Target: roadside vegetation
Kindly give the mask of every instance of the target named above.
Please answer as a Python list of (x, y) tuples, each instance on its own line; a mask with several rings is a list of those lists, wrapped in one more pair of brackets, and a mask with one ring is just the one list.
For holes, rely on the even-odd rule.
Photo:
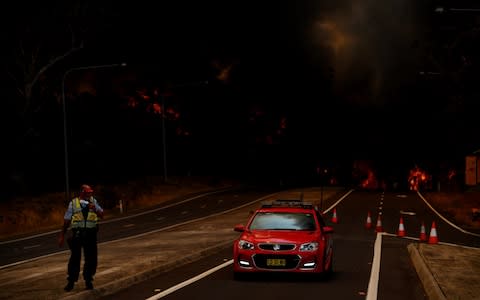
[[(94, 186), (96, 197), (106, 211), (105, 220), (121, 214), (150, 207), (185, 195), (233, 185), (238, 182), (230, 180), (217, 180), (213, 178), (190, 177), (180, 178), (170, 178), (168, 183), (164, 183), (159, 176), (137, 181), (130, 181), (124, 184), (116, 186)], [(49, 230), (59, 230), (63, 222), (63, 216), (67, 205), (64, 192), (59, 192), (30, 198), (18, 198), (5, 203), (0, 203), (0, 239), (37, 233)], [(480, 208), (480, 191), (468, 191), (466, 192), (430, 192), (424, 194), (434, 208), (446, 217), (467, 230), (480, 230), (480, 220), (472, 218), (474, 209)]]
[[(123, 213), (129, 212), (153, 206), (188, 194), (234, 185), (234, 181), (200, 177), (170, 178), (166, 184), (161, 177), (152, 177), (136, 181), (130, 181), (124, 184), (116, 186), (94, 185), (95, 195), (105, 210), (105, 220)], [(35, 197), (16, 198), (9, 201), (0, 203), (0, 239), (51, 230), (60, 229), (63, 223), (63, 218), (67, 205), (64, 192), (58, 192)], [(120, 208), (120, 199), (123, 203)]]

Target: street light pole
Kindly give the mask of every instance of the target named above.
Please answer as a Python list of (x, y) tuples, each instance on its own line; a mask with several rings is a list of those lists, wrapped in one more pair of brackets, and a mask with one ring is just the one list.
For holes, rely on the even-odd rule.
[[(167, 158), (166, 147), (167, 149), (166, 142), (166, 124), (165, 120), (167, 116), (166, 112), (165, 99), (166, 95), (164, 94), (160, 94), (161, 99), (162, 119), (162, 138), (163, 160), (163, 173), (164, 177), (163, 179), (166, 184), (167, 180)], [(208, 81), (200, 81), (196, 82), (193, 82), (178, 84), (170, 86), (169, 85), (169, 89), (174, 89), (184, 87), (186, 87), (203, 86), (208, 84)]]
[(323, 198), (324, 184), (325, 176), (328, 171), (329, 170), (325, 169), (320, 172), (320, 179), (321, 183), (320, 190), (321, 195), (320, 196), (320, 208), (322, 212), (323, 210)]
[(67, 204), (70, 200), (70, 196), (69, 175), (68, 148), (67, 120), (66, 113), (65, 87), (65, 82), (68, 75), (72, 72), (82, 70), (104, 68), (122, 67), (126, 66), (126, 63), (122, 63), (118, 64), (112, 64), (98, 65), (77, 67), (71, 68), (65, 71), (64, 75), (63, 75), (61, 88), (62, 94), (62, 102), (63, 122), (64, 144), (64, 156), (65, 162), (64, 160), (65, 168), (65, 200)]
[(164, 182), (167, 182), (167, 168), (166, 145), (166, 135), (165, 120), (166, 116), (165, 105), (165, 96), (163, 95), (161, 95), (162, 103), (162, 136), (163, 156), (163, 168), (164, 178)]

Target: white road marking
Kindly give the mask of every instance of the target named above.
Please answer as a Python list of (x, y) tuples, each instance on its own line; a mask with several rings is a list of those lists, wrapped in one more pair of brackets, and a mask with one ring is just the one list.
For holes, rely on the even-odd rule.
[[(196, 276), (178, 284), (163, 291), (151, 297), (145, 300), (153, 300), (160, 299), (176, 291), (197, 281), (215, 272), (232, 264), (234, 259), (230, 259), (224, 263), (202, 273)], [(336, 205), (349, 195), (354, 190), (351, 190), (344, 195), (334, 204), (330, 208), (325, 211), (325, 213), (327, 212)], [(378, 284), (378, 269), (377, 271), (377, 286)], [(378, 268), (379, 270), (379, 265)]]
[(40, 244), (35, 244), (37, 245), (25, 246), (23, 249), (27, 250), (28, 249), (39, 247), (42, 245)]
[[(42, 272), (32, 273), (22, 277), (22, 280), (33, 279), (31, 278), (40, 277), (45, 278), (46, 274), (49, 273), (57, 272), (65, 269), (63, 266), (62, 267), (50, 268), (46, 267)], [(2, 287), (10, 285), (13, 283), (17, 282), (17, 279), (10, 279), (12, 280), (8, 280), (0, 281), (0, 287)]]
[(374, 248), (374, 253), (372, 267), (370, 275), (370, 278), (368, 286), (366, 300), (377, 300), (378, 287), (381, 255), (382, 233), (377, 233)]
[(231, 259), (226, 262), (213, 268), (206, 271), (194, 277), (187, 280), (167, 289), (162, 292), (151, 297), (146, 299), (147, 300), (154, 300), (162, 298), (176, 291), (197, 281), (215, 272), (232, 264), (233, 263), (233, 259)]
[(412, 216), (417, 214), (414, 212), (400, 210), (400, 214), (407, 215), (412, 215)]
[(419, 191), (417, 191), (417, 193), (419, 196), (432, 211), (440, 218), (448, 224), (453, 227), (462, 232), (473, 236), (480, 237), (480, 234), (473, 233), (463, 229), (451, 222), (439, 213), (433, 208)]
[[(198, 196), (191, 197), (184, 200), (154, 209), (148, 210), (143, 212), (122, 217), (109, 219), (110, 220), (104, 220), (98, 223), (102, 224), (114, 222), (135, 217), (138, 216), (147, 214), (174, 206), (200, 198), (204, 196), (210, 195), (223, 192), (234, 189), (234, 186), (225, 188), (197, 195)], [(34, 235), (25, 237), (11, 240), (4, 241), (0, 242), (0, 246), (1, 245), (12, 243), (24, 240), (30, 239), (47, 235), (60, 232), (60, 230), (56, 230)], [(275, 194), (270, 194), (273, 195)]]
[(351, 189), (338, 200), (327, 209), (324, 212), (323, 210), (323, 214), (326, 214), (327, 213), (332, 209), (339, 203), (345, 199), (348, 195), (354, 191), (354, 189)]
[(100, 276), (105, 275), (111, 273), (117, 272), (118, 271), (122, 269), (119, 267), (112, 267), (114, 268), (110, 268), (105, 270), (98, 273), (97, 272), (97, 276)]
[[(221, 215), (244, 208), (258, 202), (260, 202), (270, 198), (280, 193), (278, 192), (276, 193), (272, 193), (239, 206), (221, 212), (190, 220), (181, 223), (175, 224), (165, 227), (160, 228), (136, 235), (130, 236), (124, 238), (98, 243), (101, 245), (124, 241), (148, 235), (154, 233), (168, 230), (188, 224), (210, 218)], [(43, 258), (71, 252), (70, 250), (66, 250), (62, 251), (56, 252), (53, 253), (28, 259), (27, 260), (19, 261), (9, 264), (0, 266), (0, 270), (13, 266), (38, 260)], [(1, 245), (45, 235), (57, 232), (59, 230), (28, 237), (2, 242), (0, 242), (0, 246)], [(136, 216), (146, 214), (144, 213), (140, 213), (135, 215), (109, 220), (111, 222)], [(182, 203), (201, 197), (202, 195), (199, 195), (180, 202), (178, 203)], [(338, 203), (349, 194), (354, 190), (352, 189), (337, 202)], [(203, 195), (207, 195), (217, 193), (221, 191), (217, 191), (204, 194)], [(161, 207), (163, 208), (155, 209), (152, 211), (156, 211), (167, 207)], [(168, 207), (175, 205), (169, 205)]]
[[(452, 243), (444, 242), (439, 241), (438, 244), (445, 245), (453, 246), (467, 249), (471, 249), (478, 250), (478, 247), (474, 247), (456, 244)], [(398, 237), (398, 235), (396, 234), (384, 232), (382, 232), (382, 235), (387, 236), (395, 237), (399, 238), (412, 240), (417, 241), (419, 241), (419, 238), (412, 237), (410, 236)]]

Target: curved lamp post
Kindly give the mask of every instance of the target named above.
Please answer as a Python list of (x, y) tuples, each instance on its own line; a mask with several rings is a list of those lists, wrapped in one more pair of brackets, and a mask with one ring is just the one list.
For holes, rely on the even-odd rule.
[(66, 70), (63, 76), (62, 81), (62, 97), (63, 119), (64, 144), (65, 172), (65, 199), (67, 204), (70, 199), (69, 175), (68, 158), (68, 154), (67, 123), (66, 112), (65, 89), (65, 85), (66, 77), (72, 72), (82, 70), (94, 69), (105, 68), (122, 67), (126, 66), (126, 63), (120, 63), (118, 64), (113, 64), (97, 65), (76, 67)]
[[(168, 182), (167, 177), (167, 164), (166, 141), (166, 123), (165, 125), (166, 112), (165, 107), (166, 109), (165, 100), (165, 95), (161, 95), (162, 119), (162, 137), (163, 159), (163, 171), (164, 179), (163, 177), (164, 182)], [(184, 87), (188, 87), (203, 86), (208, 85), (209, 81), (199, 81), (195, 82), (190, 82), (172, 85), (167, 88), (171, 90)]]

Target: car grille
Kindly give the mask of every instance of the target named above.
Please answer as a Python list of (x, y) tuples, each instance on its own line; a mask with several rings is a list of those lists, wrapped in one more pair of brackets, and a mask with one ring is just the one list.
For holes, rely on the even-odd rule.
[[(274, 270), (287, 269), (294, 269), (298, 266), (300, 259), (301, 258), (297, 255), (271, 255), (259, 254), (255, 254), (253, 257), (254, 262), (257, 268)], [(285, 264), (286, 265), (277, 265), (273, 266), (266, 263), (270, 260), (284, 260)]]
[(267, 243), (263, 243), (258, 245), (260, 249), (264, 250), (277, 251), (287, 251), (295, 249), (295, 244), (281, 244)]

